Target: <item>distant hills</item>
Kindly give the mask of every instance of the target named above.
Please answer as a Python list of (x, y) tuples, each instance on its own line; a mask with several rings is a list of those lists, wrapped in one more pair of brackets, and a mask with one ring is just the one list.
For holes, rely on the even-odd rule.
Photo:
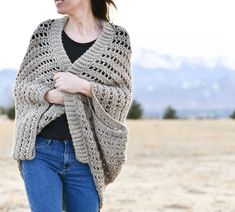
[(7, 107), (13, 103), (13, 92), (12, 94), (13, 83), (15, 79), (17, 71), (13, 69), (3, 69), (5, 70), (0, 70), (0, 106), (3, 107)]
[(175, 70), (163, 69), (148, 69), (135, 65), (132, 66), (134, 85), (134, 96), (143, 106), (145, 110), (145, 116), (160, 116), (167, 105), (172, 105), (178, 112), (179, 116), (192, 117), (196, 116), (209, 117), (228, 117), (235, 108), (235, 72), (222, 67), (217, 66), (214, 68), (210, 68), (198, 65), (182, 64), (180, 68)]
[[(217, 117), (219, 118), (228, 117), (235, 108), (235, 72), (222, 67), (217, 66), (214, 68), (210, 68), (198, 65), (183, 64), (180, 68), (174, 70), (164, 69), (147, 69), (137, 65), (133, 65), (132, 69), (134, 85), (134, 98), (144, 107), (144, 117), (160, 117), (167, 106), (170, 105), (176, 109), (179, 116), (184, 117)], [(13, 100), (12, 93), (13, 82), (14, 82), (17, 71), (10, 69), (5, 69), (0, 71), (0, 105), (5, 107), (11, 104)]]

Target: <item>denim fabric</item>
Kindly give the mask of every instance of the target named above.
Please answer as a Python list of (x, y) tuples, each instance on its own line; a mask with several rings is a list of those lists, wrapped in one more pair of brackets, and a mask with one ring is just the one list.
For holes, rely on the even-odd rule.
[[(31, 211), (34, 212), (62, 212), (64, 206), (66, 212), (98, 212), (99, 204), (98, 194), (94, 182), (89, 165), (86, 163), (81, 163), (76, 159), (73, 145), (71, 140), (64, 140), (48, 139), (37, 135), (35, 143), (36, 157), (32, 160), (22, 160), (22, 171), (24, 184)], [(64, 204), (62, 208), (63, 197), (64, 199)]]

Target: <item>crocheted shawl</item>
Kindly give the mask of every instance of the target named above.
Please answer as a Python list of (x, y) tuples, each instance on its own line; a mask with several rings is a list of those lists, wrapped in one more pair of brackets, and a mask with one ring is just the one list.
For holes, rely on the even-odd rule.
[[(84, 163), (88, 163), (90, 167), (100, 199), (100, 209), (103, 204), (103, 193), (107, 185), (115, 180), (127, 158), (126, 154), (128, 137), (128, 129), (126, 125), (126, 119), (132, 100), (132, 93), (133, 89), (130, 60), (131, 56), (131, 47), (128, 32), (122, 27), (101, 19), (103, 30), (93, 45), (80, 57), (72, 64), (63, 47), (61, 33), (68, 19), (68, 15), (61, 18), (53, 19), (49, 19), (40, 23), (35, 30), (31, 38), (24, 58), (16, 77), (15, 83), (13, 88), (15, 104), (15, 116), (14, 137), (11, 155), (18, 163), (18, 167), (22, 177), (22, 172), (21, 161), (26, 159), (31, 161), (35, 156), (35, 139), (37, 134), (50, 122), (65, 113), (67, 117), (70, 131), (76, 155), (76, 159)], [(70, 72), (78, 76), (91, 82), (92, 98), (79, 93), (71, 94), (64, 91), (64, 105), (56, 104), (50, 105), (44, 98), (45, 93), (49, 90), (54, 88), (53, 72)]]

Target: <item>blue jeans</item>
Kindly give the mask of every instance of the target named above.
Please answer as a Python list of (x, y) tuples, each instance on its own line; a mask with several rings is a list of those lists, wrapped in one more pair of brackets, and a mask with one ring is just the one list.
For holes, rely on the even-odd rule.
[(62, 203), (64, 198), (65, 211), (70, 212), (98, 212), (99, 204), (98, 195), (90, 168), (88, 164), (79, 162), (75, 157), (74, 147), (71, 140), (64, 140), (48, 139), (37, 135), (35, 143), (36, 157), (32, 160), (22, 160), (22, 171), (24, 184), (31, 211), (34, 212), (62, 212)]

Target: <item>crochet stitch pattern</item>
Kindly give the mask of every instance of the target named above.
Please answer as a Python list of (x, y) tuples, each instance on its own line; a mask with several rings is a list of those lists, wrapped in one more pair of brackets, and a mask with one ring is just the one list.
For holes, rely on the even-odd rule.
[[(68, 19), (68, 15), (61, 18), (45, 20), (38, 25), (30, 39), (29, 45), (19, 70), (17, 74), (13, 90), (15, 105), (15, 114), (14, 137), (13, 143), (11, 151), (11, 155), (17, 162), (21, 177), (22, 177), (22, 171), (21, 160), (33, 160), (35, 156), (35, 143), (36, 135), (48, 124), (53, 120), (65, 113), (67, 117), (73, 144), (77, 160), (84, 163), (88, 163), (90, 167), (99, 197), (99, 210), (103, 205), (103, 199), (105, 187), (110, 183), (114, 181), (120, 172), (127, 158), (127, 148), (129, 131), (126, 125), (126, 120), (131, 104), (133, 97), (133, 86), (130, 60), (132, 52), (129, 34), (124, 27), (102, 20), (101, 21), (103, 29), (96, 41), (86, 52), (73, 63), (69, 59), (63, 47), (61, 33)], [(64, 92), (64, 105), (54, 104), (50, 105), (44, 98), (45, 93), (54, 88), (53, 72), (70, 72), (90, 82), (91, 84), (92, 98), (79, 93), (70, 93)]]

